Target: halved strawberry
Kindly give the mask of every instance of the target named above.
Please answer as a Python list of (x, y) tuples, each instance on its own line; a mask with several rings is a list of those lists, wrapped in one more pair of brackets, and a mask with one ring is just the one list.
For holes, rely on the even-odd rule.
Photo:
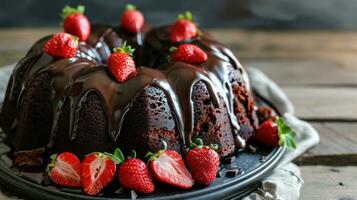
[(81, 175), (80, 177), (81, 169), (81, 165), (80, 161), (77, 157), (77, 156), (71, 153), (67, 152), (58, 155), (54, 153), (51, 157), (51, 163), (49, 163), (46, 170), (48, 175), (54, 183), (58, 184), (57, 185), (73, 187), (80, 187), (81, 185)]
[(84, 192), (90, 195), (95, 195), (99, 193), (102, 189), (111, 183), (115, 176), (116, 172), (116, 164), (113, 160), (112, 155), (105, 153), (101, 153), (95, 152), (97, 153), (92, 153), (86, 156), (83, 161), (81, 171), (82, 185)]
[(150, 156), (149, 161), (149, 167), (153, 175), (157, 181), (174, 186), (185, 189), (191, 188), (194, 183), (192, 176), (186, 167), (183, 159), (181, 155), (177, 152), (173, 150), (167, 150), (167, 144), (163, 141), (164, 145), (164, 149), (157, 152), (157, 153), (153, 154), (149, 152), (146, 156)]

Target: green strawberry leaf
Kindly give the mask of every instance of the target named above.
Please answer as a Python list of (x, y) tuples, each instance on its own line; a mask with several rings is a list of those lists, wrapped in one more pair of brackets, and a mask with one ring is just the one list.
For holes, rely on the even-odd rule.
[(70, 15), (74, 13), (77, 13), (84, 14), (85, 8), (86, 7), (82, 5), (78, 5), (77, 8), (71, 7), (67, 5), (62, 9), (62, 13), (60, 13), (60, 16), (62, 20), (64, 20)]
[(107, 154), (107, 155), (111, 157), (111, 158), (114, 162), (114, 163), (118, 164), (123, 163), (125, 162), (125, 158), (122, 152), (119, 148), (116, 148), (114, 152), (114, 154), (105, 153)]
[(184, 14), (180, 14), (178, 15), (178, 19), (182, 20), (183, 19), (191, 21), (193, 21), (193, 16), (191, 12), (190, 11), (186, 11)]
[(176, 51), (177, 49), (177, 47), (173, 46), (171, 48), (170, 46), (169, 52), (172, 53)]
[(46, 172), (49, 176), (51, 172), (51, 170), (55, 165), (57, 158), (57, 154), (53, 154), (50, 156), (51, 162), (47, 165), (46, 170)]
[(114, 48), (113, 51), (116, 52), (122, 52), (126, 53), (131, 56), (133, 56), (133, 54), (135, 50), (135, 48), (132, 48), (129, 44), (128, 46), (126, 40), (122, 45), (121, 47)]
[(126, 4), (125, 10), (135, 10), (136, 8), (136, 6), (132, 4)]
[(279, 145), (288, 147), (290, 149), (295, 149), (296, 147), (296, 142), (295, 140), (296, 134), (286, 123), (283, 119), (283, 118), (278, 117), (275, 122), (277, 125), (278, 129), (279, 141)]

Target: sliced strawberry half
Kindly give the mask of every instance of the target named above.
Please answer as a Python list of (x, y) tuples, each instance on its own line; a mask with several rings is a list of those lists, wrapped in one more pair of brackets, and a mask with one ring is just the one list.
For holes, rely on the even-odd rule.
[(162, 142), (164, 143), (164, 149), (159, 151), (155, 154), (149, 153), (146, 155), (150, 156), (149, 163), (149, 167), (153, 175), (157, 181), (177, 187), (185, 189), (188, 189), (192, 187), (194, 183), (192, 176), (186, 167), (183, 159), (181, 155), (177, 152), (173, 150), (166, 150), (167, 146), (166, 142)]
[(116, 164), (113, 160), (112, 156), (110, 154), (98, 153), (92, 153), (87, 155), (83, 161), (81, 171), (82, 185), (84, 192), (90, 195), (96, 195), (104, 188), (111, 183), (115, 176), (116, 172)]
[(52, 181), (58, 185), (72, 187), (80, 187), (81, 185), (81, 178), (80, 174), (81, 170), (81, 165), (80, 161), (77, 156), (71, 153), (67, 152), (58, 155), (54, 153), (51, 157), (52, 162), (48, 165), (46, 170), (48, 175), (51, 179)]

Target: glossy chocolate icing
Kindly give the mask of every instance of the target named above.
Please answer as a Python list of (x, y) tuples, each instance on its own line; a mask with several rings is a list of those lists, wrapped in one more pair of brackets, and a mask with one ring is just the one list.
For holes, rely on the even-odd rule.
[[(54, 141), (59, 118), (65, 101), (70, 100), (69, 132), (68, 136), (71, 141), (75, 139), (78, 128), (79, 112), (88, 92), (95, 91), (101, 98), (105, 108), (109, 125), (108, 134), (115, 144), (121, 132), (122, 124), (126, 114), (131, 108), (138, 94), (144, 89), (150, 86), (154, 86), (164, 91), (170, 105), (183, 148), (191, 142), (194, 129), (194, 107), (192, 99), (192, 92), (194, 85), (200, 81), (205, 83), (214, 106), (218, 108), (222, 104), (226, 106), (235, 142), (235, 148), (241, 148), (245, 147), (245, 141), (239, 134), (240, 127), (234, 111), (234, 95), (231, 82), (229, 77), (233, 71), (243, 77), (244, 71), (240, 64), (229, 49), (217, 42), (207, 33), (203, 32), (203, 34), (188, 41), (201, 47), (208, 55), (207, 61), (198, 65), (193, 65), (180, 62), (167, 62), (168, 51), (170, 47), (177, 44), (172, 44), (169, 40), (170, 25), (153, 29), (146, 34), (142, 33), (134, 35), (125, 32), (120, 27), (112, 28), (108, 26), (94, 26), (88, 41), (81, 43), (76, 57), (69, 59), (54, 59), (42, 51), (43, 46), (49, 37), (43, 38), (33, 46), (25, 58), (21, 60), (14, 70), (11, 80), (12, 80), (9, 100), (17, 103), (17, 108), (21, 104), (22, 94), (34, 76), (46, 72), (50, 73), (52, 77), (52, 93), (51, 97), (54, 113), (51, 138), (48, 147), (51, 147)], [(138, 49), (135, 59), (137, 63), (142, 63), (148, 67), (141, 66), (137, 68), (138, 72), (137, 76), (123, 83), (118, 83), (106, 68), (106, 62), (113, 48), (121, 45), (124, 40)], [(16, 128), (16, 116), (12, 124), (12, 129)], [(248, 86), (243, 83), (243, 87), (249, 92)]]

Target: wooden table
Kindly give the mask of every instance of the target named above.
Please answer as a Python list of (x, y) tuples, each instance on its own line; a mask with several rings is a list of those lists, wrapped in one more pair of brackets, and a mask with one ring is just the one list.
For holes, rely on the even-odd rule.
[[(231, 47), (244, 65), (248, 67), (256, 67), (262, 70), (282, 87), (295, 105), (297, 116), (310, 122), (320, 132), (321, 143), (294, 162), (300, 165), (305, 183), (301, 191), (302, 199), (352, 199), (357, 198), (357, 78), (357, 32), (305, 31), (283, 31), (235, 30), (221, 29), (211, 31), (217, 38)], [(35, 40), (45, 35), (58, 31), (58, 29), (38, 28), (29, 28), (25, 29), (0, 29), (0, 66), (16, 62), (23, 56)]]

